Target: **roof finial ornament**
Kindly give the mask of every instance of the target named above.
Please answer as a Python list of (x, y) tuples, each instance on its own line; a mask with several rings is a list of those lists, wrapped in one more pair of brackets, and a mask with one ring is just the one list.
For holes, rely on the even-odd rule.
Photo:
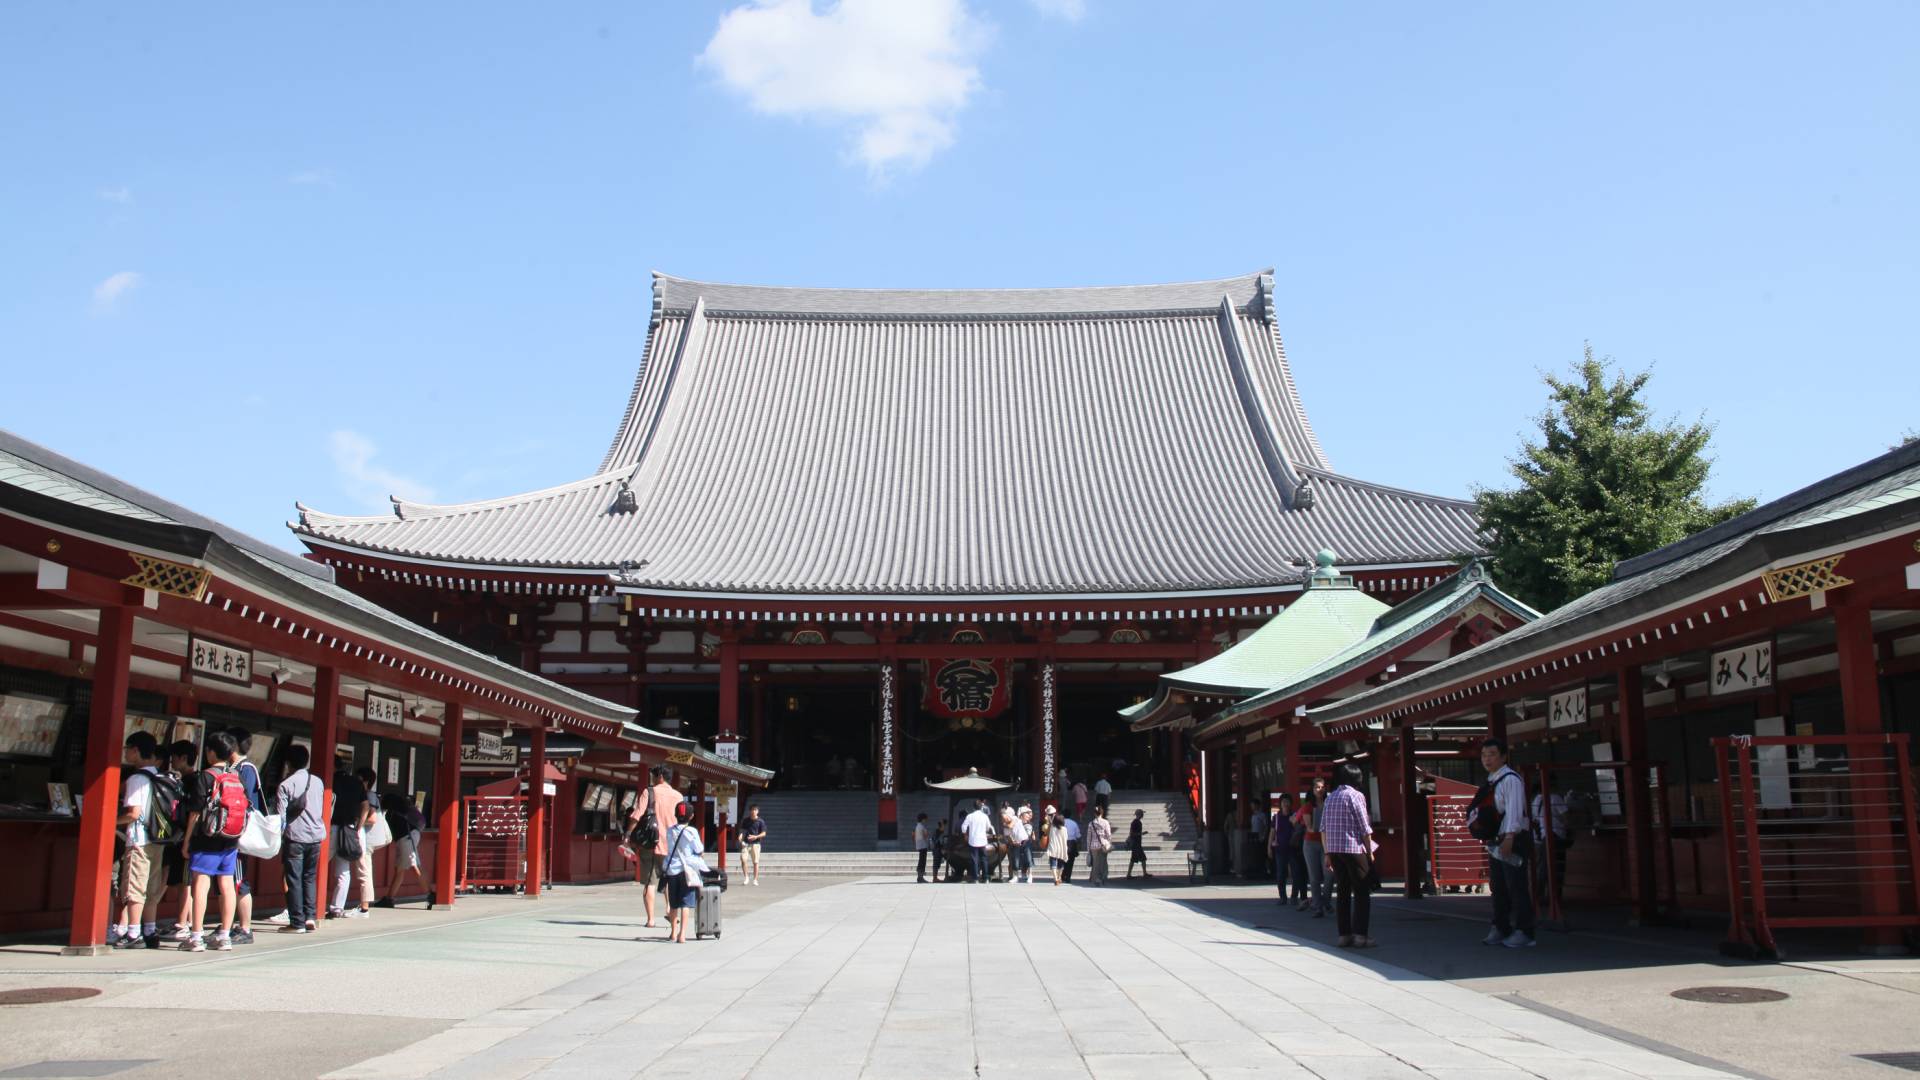
[(619, 487), (614, 500), (608, 512), (614, 514), (626, 514), (638, 512), (637, 497), (627, 480), (623, 479), (619, 482)]
[(638, 586), (641, 582), (639, 571), (648, 565), (649, 561), (644, 559), (638, 560), (629, 559), (620, 561), (609, 575), (616, 585)]
[(392, 505), (394, 516), (398, 519), (405, 520), (404, 505), (399, 497), (391, 494), (389, 498)]
[(1292, 503), (1292, 508), (1298, 510), (1311, 510), (1315, 504), (1315, 494), (1311, 484), (1311, 477), (1303, 473), (1294, 487)]

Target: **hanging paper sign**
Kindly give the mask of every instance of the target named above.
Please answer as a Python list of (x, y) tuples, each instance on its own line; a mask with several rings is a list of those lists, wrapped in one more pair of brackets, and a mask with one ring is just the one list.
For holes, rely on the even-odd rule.
[(1557, 728), (1582, 724), (1588, 720), (1587, 691), (1585, 687), (1551, 695), (1549, 701), (1548, 724), (1549, 728)]
[(879, 720), (880, 742), (880, 762), (879, 793), (884, 797), (896, 796), (895, 781), (895, 720), (896, 686), (895, 669), (893, 663), (884, 663), (880, 669), (880, 707)]
[(1761, 642), (1730, 650), (1713, 653), (1710, 663), (1710, 695), (1729, 694), (1768, 687), (1773, 684), (1773, 646), (1771, 642)]
[(484, 756), (498, 758), (503, 756), (503, 739), (499, 733), (480, 731), (475, 733), (475, 747), (480, 754)]
[(943, 718), (975, 717), (986, 718), (997, 716), (1010, 706), (1011, 690), (1006, 661), (1002, 660), (970, 659), (929, 660), (924, 684), (922, 710)]
[(366, 694), (364, 704), (364, 716), (367, 722), (398, 726), (404, 723), (405, 702), (399, 697), (379, 693), (369, 690)]
[(189, 641), (189, 667), (192, 674), (244, 686), (252, 686), (253, 652), (249, 650), (191, 635)]

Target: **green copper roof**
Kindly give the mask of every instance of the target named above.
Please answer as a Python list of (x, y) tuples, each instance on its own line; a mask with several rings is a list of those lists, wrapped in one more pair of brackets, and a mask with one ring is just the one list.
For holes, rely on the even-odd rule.
[(1249, 636), (1218, 655), (1186, 669), (1162, 677), (1162, 682), (1171, 687), (1194, 692), (1242, 696), (1261, 692), (1288, 681), (1365, 638), (1388, 605), (1348, 585), (1316, 584)]
[(1498, 588), (1486, 575), (1482, 566), (1476, 562), (1442, 582), (1403, 602), (1377, 620), (1366, 636), (1302, 671), (1218, 712), (1205, 726), (1212, 727), (1338, 678), (1342, 673), (1362, 666), (1460, 613), (1478, 600), (1484, 600), (1514, 616), (1522, 624), (1538, 619), (1541, 613)]

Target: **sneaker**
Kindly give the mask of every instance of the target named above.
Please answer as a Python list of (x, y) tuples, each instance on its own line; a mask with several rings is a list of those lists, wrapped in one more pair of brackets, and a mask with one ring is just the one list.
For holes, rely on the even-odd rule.
[(317, 931), (317, 923), (313, 920), (310, 919), (305, 922), (305, 930), (310, 933)]
[(377, 908), (391, 908), (395, 907), (395, 901), (390, 897), (377, 899), (371, 906)]
[(1491, 928), (1483, 940), (1483, 944), (1489, 946), (1495, 946), (1502, 945), (1509, 935), (1502, 932), (1497, 928)]
[(359, 919), (368, 918), (370, 914), (369, 910), (365, 908), (348, 909), (342, 917), (346, 918)]
[(1506, 948), (1526, 948), (1535, 947), (1536, 943), (1534, 938), (1522, 931), (1517, 930), (1501, 942)]
[(290, 923), (290, 916), (286, 911), (281, 912), (261, 920), (272, 924), (281, 925), (286, 925)]
[(329, 920), (338, 919), (343, 917), (343, 912), (339, 909), (328, 909), (324, 917)]
[(302, 934), (310, 932), (306, 925), (289, 925), (278, 928), (277, 932), (283, 934)]
[(231, 940), (233, 944), (243, 945), (254, 943), (254, 934), (249, 930), (242, 929), (233, 931), (231, 935)]
[(129, 935), (115, 938), (108, 942), (108, 947), (117, 950), (140, 948), (144, 948), (144, 941), (136, 936)]
[(157, 950), (161, 948), (162, 938), (156, 933), (143, 938), (143, 943), (145, 948), (151, 950)]
[(213, 942), (212, 947), (214, 951), (231, 951), (233, 947), (233, 941), (231, 935), (216, 935)]
[(188, 941), (193, 935), (191, 927), (184, 924), (176, 926), (171, 935), (171, 939), (177, 941)]
[(1355, 939), (1350, 935), (1343, 935), (1338, 938), (1337, 947), (1346, 948), (1353, 945)]
[(179, 951), (196, 953), (206, 951), (205, 941), (199, 937), (191, 937), (179, 943)]

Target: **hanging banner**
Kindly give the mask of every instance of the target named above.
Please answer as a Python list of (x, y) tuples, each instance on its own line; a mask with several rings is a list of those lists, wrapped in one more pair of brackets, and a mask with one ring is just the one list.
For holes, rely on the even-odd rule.
[(987, 718), (998, 716), (1010, 706), (1011, 692), (1007, 661), (1003, 660), (969, 659), (928, 660), (921, 707), (924, 711), (942, 718), (978, 717)]

